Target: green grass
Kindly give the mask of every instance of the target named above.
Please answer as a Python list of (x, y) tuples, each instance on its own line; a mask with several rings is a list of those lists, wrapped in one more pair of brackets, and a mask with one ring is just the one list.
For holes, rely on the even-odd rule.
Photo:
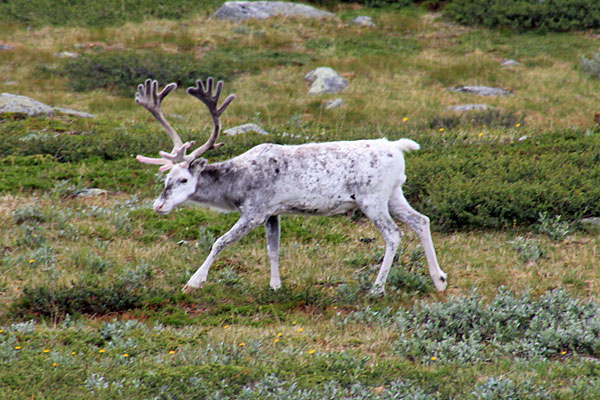
[[(595, 32), (534, 35), (456, 26), (420, 9), (337, 7), (338, 21), (316, 21), (282, 18), (233, 24), (207, 19), (217, 3), (172, 2), (170, 11), (153, 1), (139, 2), (135, 16), (130, 2), (116, 2), (102, 16), (92, 3), (39, 2), (0, 5), (10, 22), (0, 39), (15, 49), (0, 51), (1, 91), (27, 95), (48, 103), (97, 113), (98, 117), (0, 115), (0, 382), (3, 398), (260, 399), (389, 399), (399, 395), (409, 399), (596, 399), (600, 394), (598, 299), (600, 284), (597, 252), (600, 242), (597, 229), (579, 227), (578, 218), (600, 214), (600, 127), (593, 121), (600, 84), (581, 69), (581, 58), (596, 50)], [(153, 155), (172, 146), (158, 124), (133, 99), (134, 86), (156, 71), (162, 85), (175, 80), (184, 88), (194, 79), (210, 74), (226, 79), (225, 92), (239, 95), (223, 117), (226, 127), (254, 121), (272, 134), (222, 137), (227, 145), (207, 155), (212, 162), (231, 158), (262, 142), (292, 144), (316, 141), (411, 137), (423, 148), (408, 155), (406, 193), (414, 207), (430, 217), (439, 264), (450, 275), (448, 292), (438, 295), (430, 281), (418, 236), (407, 231), (390, 273), (384, 298), (368, 295), (384, 253), (384, 241), (362, 213), (332, 217), (283, 216), (281, 256), (282, 288), (274, 293), (269, 287), (269, 264), (263, 227), (223, 251), (212, 267), (205, 288), (185, 296), (179, 291), (209, 253), (213, 241), (229, 229), (239, 216), (189, 207), (161, 217), (150, 209), (165, 180), (155, 169), (135, 162), (135, 154)], [(165, 113), (184, 140), (202, 140), (212, 128), (206, 110), (180, 88), (165, 101)], [(351, 87), (336, 96), (308, 96), (304, 73), (326, 64), (347, 76)], [(514, 91), (514, 96), (494, 99), (449, 92), (448, 86), (485, 83)], [(487, 112), (458, 114), (446, 108), (463, 103), (485, 103), (495, 107)], [(371, 15), (378, 26), (369, 29), (346, 24), (354, 15)], [(323, 101), (342, 96), (345, 107), (324, 111)], [(109, 191), (99, 197), (76, 197), (86, 187)], [(54, 55), (65, 50), (79, 52), (79, 59), (69, 62)], [(503, 58), (517, 58), (521, 66), (501, 68)], [(153, 71), (142, 71), (140, 59), (152, 61)], [(76, 13), (82, 3), (90, 9), (77, 20)], [(130, 75), (120, 74), (131, 63)]]
[(211, 0), (194, 1), (188, 0), (167, 1), (157, 0), (112, 0), (101, 4), (91, 0), (61, 1), (58, 6), (55, 1), (45, 0), (36, 0), (25, 2), (8, 2), (0, 5), (0, 14), (3, 21), (21, 24), (27, 26), (53, 25), (58, 26), (105, 26), (120, 25), (130, 22), (142, 23), (146, 18), (163, 18), (180, 19), (196, 13), (208, 14), (220, 6), (219, 2)]

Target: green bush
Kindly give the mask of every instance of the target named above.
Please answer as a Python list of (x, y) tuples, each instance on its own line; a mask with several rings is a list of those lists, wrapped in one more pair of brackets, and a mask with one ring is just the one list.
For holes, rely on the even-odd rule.
[(330, 8), (332, 8), (341, 3), (355, 3), (362, 4), (368, 7), (379, 8), (384, 7), (401, 8), (409, 6), (414, 4), (419, 5), (431, 10), (438, 10), (451, 0), (310, 0), (311, 3)]
[(444, 15), (457, 22), (469, 25), (479, 25), (487, 27), (509, 28), (519, 31), (533, 31), (542, 32), (553, 31), (560, 32), (584, 29), (594, 29), (600, 27), (600, 3), (595, 0), (547, 0), (543, 1), (535, 0), (452, 0), (444, 10)]
[(19, 316), (33, 315), (45, 318), (61, 318), (68, 314), (72, 315), (87, 314), (99, 314), (103, 315), (108, 313), (125, 311), (140, 306), (143, 295), (138, 291), (134, 291), (125, 282), (118, 282), (110, 287), (91, 287), (84, 283), (78, 283), (69, 287), (59, 287), (53, 290), (47, 287), (25, 288), (22, 297), (12, 305), (12, 311)]
[(537, 223), (540, 214), (561, 215), (564, 220), (572, 220), (587, 216), (600, 216), (600, 167), (600, 134), (568, 131), (550, 134), (511, 143), (485, 143), (470, 145), (445, 139), (447, 144), (427, 143), (428, 139), (419, 140), (423, 149), (408, 156), (407, 165), (408, 180), (404, 187), (409, 202), (421, 212), (429, 216), (435, 229), (450, 230), (480, 227), (498, 229), (511, 227), (515, 224), (532, 225)]
[[(248, 48), (221, 48), (207, 52), (200, 60), (188, 53), (169, 54), (158, 51), (106, 51), (88, 54), (65, 61), (64, 65), (54, 72), (68, 77), (70, 87), (76, 91), (86, 91), (96, 89), (111, 89), (125, 95), (132, 95), (138, 85), (148, 79), (155, 79), (163, 84), (174, 82), (183, 87), (195, 86), (197, 79), (204, 80), (211, 76), (218, 80), (231, 80), (235, 75), (245, 72), (257, 72), (265, 68), (278, 65), (302, 65), (310, 58), (305, 54)], [(47, 68), (41, 65), (42, 71)]]

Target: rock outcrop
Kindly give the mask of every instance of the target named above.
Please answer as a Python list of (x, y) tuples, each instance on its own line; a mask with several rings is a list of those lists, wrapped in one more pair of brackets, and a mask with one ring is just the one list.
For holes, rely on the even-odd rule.
[(304, 4), (276, 1), (227, 1), (211, 17), (215, 19), (239, 22), (252, 18), (261, 19), (278, 16), (306, 17), (307, 18), (331, 18), (335, 15), (329, 12), (320, 10)]
[(305, 79), (313, 83), (308, 93), (316, 95), (327, 93), (337, 93), (345, 89), (349, 86), (348, 80), (340, 76), (336, 71), (329, 67), (320, 67), (305, 74)]
[(33, 99), (26, 96), (18, 95), (7, 93), (2, 93), (0, 96), (0, 113), (12, 113), (25, 114), (31, 116), (43, 114), (55, 114), (59, 113), (73, 115), (86, 118), (94, 117), (96, 115), (61, 107), (53, 107)]

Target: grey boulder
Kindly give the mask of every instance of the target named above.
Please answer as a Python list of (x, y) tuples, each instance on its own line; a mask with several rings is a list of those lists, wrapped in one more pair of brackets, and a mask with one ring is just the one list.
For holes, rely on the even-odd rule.
[(12, 113), (25, 114), (32, 116), (43, 114), (54, 114), (59, 113), (72, 115), (87, 118), (96, 116), (95, 115), (70, 109), (66, 108), (50, 106), (26, 96), (18, 95), (7, 93), (2, 93), (0, 96), (0, 113)]
[(313, 7), (304, 4), (276, 1), (227, 1), (211, 17), (219, 20), (227, 20), (235, 22), (240, 22), (252, 18), (261, 19), (278, 16), (306, 17), (307, 18), (329, 18), (334, 17), (334, 14), (326, 11), (319, 10)]
[(252, 132), (257, 133), (263, 135), (268, 135), (270, 134), (257, 124), (249, 123), (242, 125), (238, 126), (228, 129), (223, 132), (225, 135), (234, 136), (240, 134), (250, 133)]
[(308, 93), (315, 95), (327, 93), (337, 93), (345, 89), (349, 86), (348, 80), (340, 76), (336, 71), (329, 67), (320, 67), (311, 71), (305, 75), (305, 79), (313, 83)]

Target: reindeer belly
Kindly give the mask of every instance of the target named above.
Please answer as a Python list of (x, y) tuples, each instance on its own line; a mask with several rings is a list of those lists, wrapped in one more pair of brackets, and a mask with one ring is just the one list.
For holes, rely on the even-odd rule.
[(280, 211), (278, 214), (290, 214), (311, 215), (328, 216), (342, 214), (346, 213), (356, 208), (357, 206), (355, 202), (332, 202), (325, 204), (303, 204), (291, 205)]

